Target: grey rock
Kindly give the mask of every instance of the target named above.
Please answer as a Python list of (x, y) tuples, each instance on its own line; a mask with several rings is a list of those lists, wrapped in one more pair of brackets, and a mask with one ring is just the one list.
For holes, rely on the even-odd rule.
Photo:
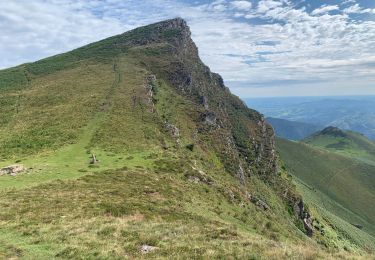
[(294, 212), (296, 216), (297, 217), (303, 221), (304, 227), (307, 235), (311, 237), (313, 234), (313, 227), (312, 223), (313, 221), (309, 213), (305, 208), (303, 200), (298, 200), (300, 201), (295, 202), (294, 207), (293, 205)]
[(200, 99), (201, 103), (207, 111), (209, 108), (208, 100), (205, 96), (201, 96)]
[(0, 169), (0, 176), (4, 175), (8, 175), (15, 176), (20, 173), (26, 170), (26, 168), (22, 165), (16, 164), (18, 165), (11, 165)]
[(167, 122), (165, 122), (165, 126), (167, 130), (169, 130), (173, 137), (179, 137), (180, 135), (180, 133), (179, 128), (178, 128), (174, 125)]
[(215, 126), (217, 125), (217, 118), (214, 112), (208, 111), (207, 111), (202, 114), (202, 120), (206, 123), (210, 125)]
[(145, 254), (148, 253), (149, 253), (158, 249), (158, 247), (147, 245), (142, 245), (140, 249), (141, 253)]

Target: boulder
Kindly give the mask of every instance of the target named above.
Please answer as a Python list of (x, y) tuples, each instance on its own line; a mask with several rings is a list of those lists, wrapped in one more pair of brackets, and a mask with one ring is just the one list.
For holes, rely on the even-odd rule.
[(140, 249), (141, 253), (145, 254), (153, 251), (157, 249), (158, 249), (158, 247), (147, 245), (142, 245)]
[(201, 116), (202, 121), (203, 121), (209, 125), (216, 126), (217, 124), (217, 118), (215, 113), (211, 111), (205, 111)]
[(167, 130), (168, 129), (173, 137), (179, 137), (180, 135), (180, 133), (179, 128), (178, 128), (174, 125), (167, 122), (165, 122), (165, 126)]
[(18, 165), (12, 165), (5, 167), (1, 168), (0, 171), (0, 176), (3, 175), (8, 175), (15, 176), (20, 173), (26, 170), (26, 168), (22, 165), (16, 164)]

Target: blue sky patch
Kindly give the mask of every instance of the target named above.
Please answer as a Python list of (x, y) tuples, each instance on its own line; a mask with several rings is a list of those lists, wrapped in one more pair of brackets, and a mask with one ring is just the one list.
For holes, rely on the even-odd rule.
[(323, 95), (348, 95), (357, 94), (366, 95), (375, 94), (375, 19), (375, 0), (195, 0), (146, 0), (142, 1), (126, 0), (36, 0), (30, 1), (14, 0), (2, 2), (0, 12), (0, 68), (6, 68), (26, 62), (30, 62), (73, 49), (134, 28), (170, 18), (181, 17), (187, 20), (192, 32), (192, 36), (198, 47), (202, 59), (212, 70), (221, 74), (229, 88), (242, 97), (277, 95), (299, 95), (315, 93)]

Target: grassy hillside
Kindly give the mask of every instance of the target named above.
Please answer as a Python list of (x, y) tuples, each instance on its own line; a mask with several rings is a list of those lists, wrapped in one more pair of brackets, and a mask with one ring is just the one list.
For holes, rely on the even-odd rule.
[[(327, 252), (295, 230), (293, 223), (286, 221), (289, 213), (275, 214), (276, 208), (279, 213), (283, 212), (275, 197), (263, 183), (254, 179), (252, 185), (270, 204), (272, 211), (264, 211), (248, 202), (237, 182), (222, 173), (207, 172), (213, 180), (213, 184), (191, 181), (182, 173), (191, 169), (182, 169), (178, 160), (171, 163), (169, 154), (155, 160), (152, 167), (145, 169), (140, 165), (134, 169), (113, 170), (83, 177), (75, 181), (58, 181), (14, 192), (2, 192), (1, 207), (7, 209), (1, 212), (0, 258), (73, 259), (103, 258), (110, 259), (120, 259), (146, 256), (140, 249), (145, 245), (156, 247), (154, 251), (147, 253), (147, 257), (206, 258), (219, 258), (226, 257), (249, 258), (287, 259), (294, 257), (304, 259), (309, 258), (350, 257), (350, 254), (340, 251)], [(349, 250), (357, 250), (353, 247)], [(167, 157), (168, 161), (162, 158)]]
[(358, 133), (350, 131), (346, 131), (333, 127), (329, 127), (318, 132), (303, 140), (303, 142), (307, 143), (314, 146), (319, 147), (350, 157), (356, 158), (365, 162), (375, 165), (375, 143), (364, 136)]
[(267, 122), (271, 124), (274, 129), (277, 136), (290, 140), (301, 140), (309, 136), (319, 130), (323, 128), (323, 127), (315, 125), (302, 122), (292, 121), (287, 120), (283, 119), (268, 117)]
[[(186, 23), (179, 18), (144, 27), (59, 55), (36, 62), (0, 71), (0, 168), (14, 164), (21, 165), (27, 169), (15, 175), (0, 175), (0, 258), (10, 259), (112, 259), (156, 257), (203, 258), (254, 258), (287, 259), (291, 258), (368, 257), (372, 249), (341, 238), (314, 232), (311, 237), (306, 236), (307, 230), (302, 221), (310, 214), (284, 171), (277, 166), (273, 130), (259, 113), (248, 108), (224, 86), (222, 78), (208, 69), (200, 60)], [(91, 163), (93, 153), (100, 162)], [(337, 234), (333, 228), (327, 227), (331, 234)]]
[[(302, 193), (304, 198), (308, 204), (316, 209), (319, 215), (326, 216), (328, 222), (343, 231), (347, 232), (350, 239), (362, 241), (366, 240), (369, 247), (374, 244), (375, 226), (375, 214), (374, 209), (371, 205), (375, 198), (374, 190), (375, 182), (374, 176), (375, 170), (375, 166), (370, 165), (344, 156), (320, 149), (315, 148), (307, 144), (294, 142), (278, 138), (277, 143), (278, 150), (288, 170), (294, 177), (297, 183), (298, 188)], [(350, 224), (358, 224), (364, 227), (359, 230)], [(364, 231), (373, 237), (366, 236), (363, 231)]]

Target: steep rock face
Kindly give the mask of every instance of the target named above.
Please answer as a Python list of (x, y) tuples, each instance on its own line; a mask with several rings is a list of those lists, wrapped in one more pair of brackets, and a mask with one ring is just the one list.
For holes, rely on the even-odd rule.
[[(292, 206), (300, 197), (294, 192), (289, 183), (281, 179), (278, 175), (278, 159), (275, 149), (275, 134), (273, 129), (261, 114), (254, 110), (250, 109), (237, 97), (231, 94), (220, 75), (212, 72), (200, 59), (197, 47), (190, 37), (190, 30), (185, 21), (178, 18), (151, 25), (155, 30), (152, 39), (153, 44), (157, 49), (161, 46), (168, 56), (173, 58), (162, 64), (151, 59), (145, 61), (148, 70), (156, 74), (158, 78), (164, 79), (188, 100), (192, 101), (196, 110), (196, 114), (190, 116), (195, 118), (195, 138), (200, 145), (206, 145), (198, 140), (208, 140), (215, 149), (227, 171), (238, 178), (241, 184), (245, 186), (248, 178), (255, 174), (263, 178), (286, 203)], [(303, 205), (303, 209), (293, 207), (296, 222), (302, 221), (306, 234), (312, 237), (311, 218), (309, 213)], [(260, 200), (261, 208), (271, 209), (266, 203)], [(288, 195), (284, 196), (284, 190), (288, 190)]]
[[(148, 69), (158, 74), (178, 90), (180, 94), (193, 101), (201, 108), (197, 119), (197, 129), (200, 134), (210, 136), (215, 142), (217, 149), (222, 154), (222, 158), (226, 163), (227, 169), (236, 174), (242, 179), (254, 172), (265, 174), (275, 174), (277, 170), (277, 157), (275, 151), (274, 132), (271, 126), (266, 123), (264, 117), (257, 112), (248, 108), (239, 98), (231, 94), (220, 75), (211, 72), (209, 68), (203, 64), (199, 57), (197, 48), (191, 38), (191, 31), (184, 20), (178, 18), (151, 25), (146, 29), (153, 31), (141, 40), (126, 42), (125, 46), (138, 46), (149, 45), (161, 47), (174, 58), (161, 65), (151, 60), (147, 62)], [(146, 28), (139, 28), (130, 33), (139, 35)]]

